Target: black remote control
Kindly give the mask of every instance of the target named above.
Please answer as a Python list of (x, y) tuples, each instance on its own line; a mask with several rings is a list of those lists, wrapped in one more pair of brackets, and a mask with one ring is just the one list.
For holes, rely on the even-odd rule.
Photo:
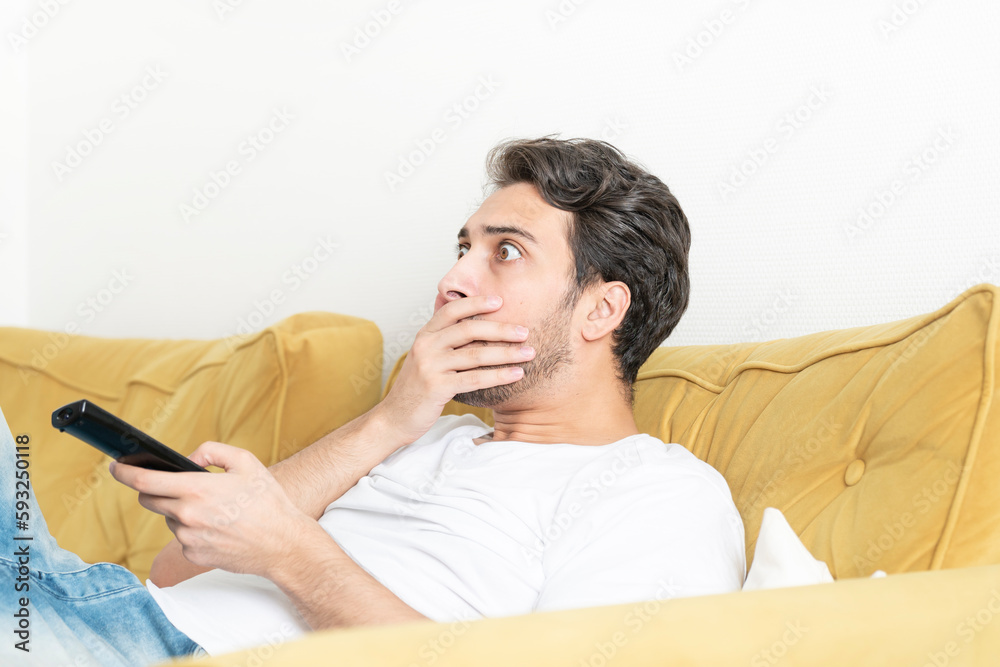
[(138, 429), (87, 400), (79, 400), (59, 408), (52, 413), (52, 425), (62, 432), (66, 432), (89, 444), (122, 463), (150, 469), (174, 472), (209, 472), (186, 457), (164, 445)]

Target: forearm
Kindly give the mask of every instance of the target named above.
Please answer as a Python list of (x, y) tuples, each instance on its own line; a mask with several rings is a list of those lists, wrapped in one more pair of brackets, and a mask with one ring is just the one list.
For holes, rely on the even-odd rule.
[[(290, 457), (271, 466), (269, 470), (295, 505), (308, 516), (317, 519), (322, 515), (329, 503), (338, 498), (391, 453), (404, 444), (394, 430), (385, 426), (381, 408), (377, 407), (321, 438), (311, 445)], [(171, 586), (211, 569), (190, 563), (183, 555), (180, 544), (174, 539), (157, 555), (150, 572), (150, 579), (157, 587)]]
[(328, 505), (342, 495), (394, 451), (407, 443), (399, 439), (379, 404), (370, 411), (321, 438), (311, 445), (286, 459), (271, 466), (269, 470), (295, 505), (314, 520), (320, 518)]
[(295, 546), (295, 554), (268, 575), (292, 601), (300, 613), (313, 630), (423, 620), (427, 618), (406, 604), (354, 562), (318, 524), (314, 524)]
[(174, 538), (155, 558), (151, 567), (149, 578), (155, 585), (162, 588), (175, 585), (196, 575), (210, 570), (211, 568), (199, 566), (189, 562), (183, 555), (181, 544)]

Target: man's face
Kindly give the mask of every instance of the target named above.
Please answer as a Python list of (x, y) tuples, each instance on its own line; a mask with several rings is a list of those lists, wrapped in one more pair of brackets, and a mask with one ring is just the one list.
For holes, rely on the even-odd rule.
[[(536, 349), (535, 359), (520, 365), (524, 368), (524, 377), (515, 383), (459, 394), (454, 399), (467, 404), (482, 407), (509, 405), (512, 399), (536, 396), (554, 376), (572, 362), (570, 331), (573, 309), (567, 301), (573, 282), (574, 267), (568, 240), (570, 214), (548, 205), (531, 184), (520, 183), (503, 188), (491, 195), (471, 217), (459, 233), (457, 262), (439, 283), (435, 310), (448, 302), (465, 296), (498, 295), (504, 299), (500, 310), (475, 317), (527, 326), (529, 330), (528, 344)], [(496, 342), (477, 342), (472, 344), (508, 345)]]

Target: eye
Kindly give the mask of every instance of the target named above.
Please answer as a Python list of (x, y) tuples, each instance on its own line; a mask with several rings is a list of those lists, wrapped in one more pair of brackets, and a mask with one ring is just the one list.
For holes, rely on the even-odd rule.
[(460, 244), (456, 246), (457, 258), (460, 259), (468, 252), (469, 248), (466, 246)]
[(500, 245), (500, 249), (497, 256), (503, 261), (511, 261), (520, 258), (521, 254), (518, 248), (509, 242), (505, 242)]

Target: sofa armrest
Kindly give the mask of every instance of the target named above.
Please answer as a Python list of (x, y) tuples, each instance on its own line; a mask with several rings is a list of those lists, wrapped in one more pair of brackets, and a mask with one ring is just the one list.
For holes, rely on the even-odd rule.
[(994, 665), (1000, 652), (1000, 564), (981, 567), (902, 574), (879, 579), (849, 579), (827, 584), (544, 613), (451, 624), (427, 622), (318, 632), (298, 641), (181, 663), (192, 667), (253, 664), (309, 666), (389, 665), (446, 667), (451, 665), (506, 666), (636, 667), (669, 664), (748, 664), (752, 667), (785, 664), (876, 666), (900, 664)]

